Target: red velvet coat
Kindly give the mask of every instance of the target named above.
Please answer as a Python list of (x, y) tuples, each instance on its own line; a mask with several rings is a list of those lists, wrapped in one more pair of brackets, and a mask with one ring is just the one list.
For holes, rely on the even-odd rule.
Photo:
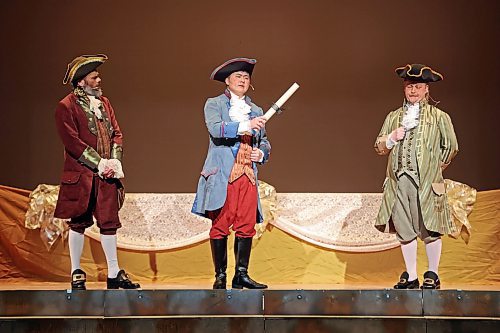
[[(80, 104), (80, 100), (74, 93), (70, 93), (63, 99), (59, 103), (55, 113), (56, 127), (65, 149), (65, 156), (59, 196), (54, 216), (65, 219), (80, 216), (87, 210), (91, 192), (94, 175), (97, 170), (97, 164), (82, 157), (85, 150), (97, 150), (97, 137), (95, 129), (95, 120), (92, 113), (86, 112)], [(118, 180), (105, 181), (99, 180), (97, 184), (98, 201), (97, 208), (103, 219), (118, 221), (118, 193), (117, 186)], [(115, 117), (114, 111), (107, 97), (100, 97), (106, 114), (106, 121), (108, 132), (111, 138), (111, 143), (121, 147), (122, 141), (122, 134)], [(96, 157), (98, 164), (99, 156), (94, 152)]]

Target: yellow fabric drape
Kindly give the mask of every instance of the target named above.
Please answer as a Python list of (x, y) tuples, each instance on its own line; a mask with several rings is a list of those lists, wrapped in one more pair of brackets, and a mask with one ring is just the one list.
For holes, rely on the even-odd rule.
[(52, 247), (59, 237), (66, 238), (68, 227), (64, 219), (53, 218), (59, 192), (59, 186), (53, 185), (40, 184), (29, 196), (30, 200), (28, 205), (28, 209), (26, 213), (25, 226), (30, 229), (40, 229), (40, 236), (48, 251)]
[(469, 222), (468, 217), (472, 210), (476, 199), (477, 191), (467, 185), (449, 179), (445, 179), (446, 189), (451, 214), (451, 218), (457, 227), (458, 232), (455, 234), (450, 234), (451, 237), (458, 238), (459, 235), (467, 244), (470, 239), (472, 226)]

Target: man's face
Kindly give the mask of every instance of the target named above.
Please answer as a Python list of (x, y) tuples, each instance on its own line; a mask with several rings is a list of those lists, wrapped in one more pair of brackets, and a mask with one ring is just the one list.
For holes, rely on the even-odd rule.
[(225, 83), (226, 83), (230, 91), (240, 97), (244, 96), (248, 90), (250, 85), (250, 75), (246, 72), (242, 71), (238, 71), (233, 73), (228, 77), (225, 79)]
[(412, 104), (417, 103), (424, 99), (429, 92), (429, 87), (427, 83), (419, 83), (412, 81), (405, 80), (404, 83), (404, 90), (405, 96), (407, 101)]
[(99, 75), (99, 72), (95, 71), (93, 71), (83, 78), (78, 84), (78, 86), (82, 87), (88, 94), (93, 95), (98, 97), (102, 94), (102, 90), (100, 85), (101, 81), (101, 79)]

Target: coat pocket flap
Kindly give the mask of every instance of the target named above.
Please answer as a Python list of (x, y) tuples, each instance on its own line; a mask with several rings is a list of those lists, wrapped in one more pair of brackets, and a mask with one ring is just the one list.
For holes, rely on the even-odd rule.
[(81, 176), (81, 173), (77, 171), (65, 171), (62, 176), (61, 179), (61, 183), (64, 184), (76, 184), (79, 180)]
[(212, 167), (210, 168), (206, 168), (201, 171), (201, 175), (205, 177), (210, 177), (208, 176), (213, 175), (215, 174), (219, 171), (219, 167)]
[(432, 188), (434, 193), (440, 196), (446, 193), (446, 190), (445, 183), (432, 183)]

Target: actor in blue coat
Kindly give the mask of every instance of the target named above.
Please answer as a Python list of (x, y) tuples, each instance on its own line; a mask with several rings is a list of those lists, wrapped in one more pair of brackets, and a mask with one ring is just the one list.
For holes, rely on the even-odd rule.
[(266, 285), (255, 282), (248, 275), (248, 267), (251, 250), (252, 238), (255, 234), (255, 223), (260, 223), (263, 219), (258, 195), (257, 164), (264, 164), (269, 158), (271, 148), (264, 128), (266, 120), (263, 116), (263, 110), (252, 102), (246, 94), (250, 86), (250, 80), (256, 60), (245, 58), (237, 58), (226, 61), (212, 72), (211, 79), (224, 82), (227, 87), (223, 94), (207, 100), (204, 110), (205, 120), (209, 135), (209, 147), (207, 157), (201, 173), (192, 212), (211, 219), (210, 241), (215, 270), (214, 289), (226, 289), (227, 249), (227, 238), (231, 226), (235, 234), (235, 252), (236, 266), (235, 275), (232, 281), (232, 288), (265, 289)]

